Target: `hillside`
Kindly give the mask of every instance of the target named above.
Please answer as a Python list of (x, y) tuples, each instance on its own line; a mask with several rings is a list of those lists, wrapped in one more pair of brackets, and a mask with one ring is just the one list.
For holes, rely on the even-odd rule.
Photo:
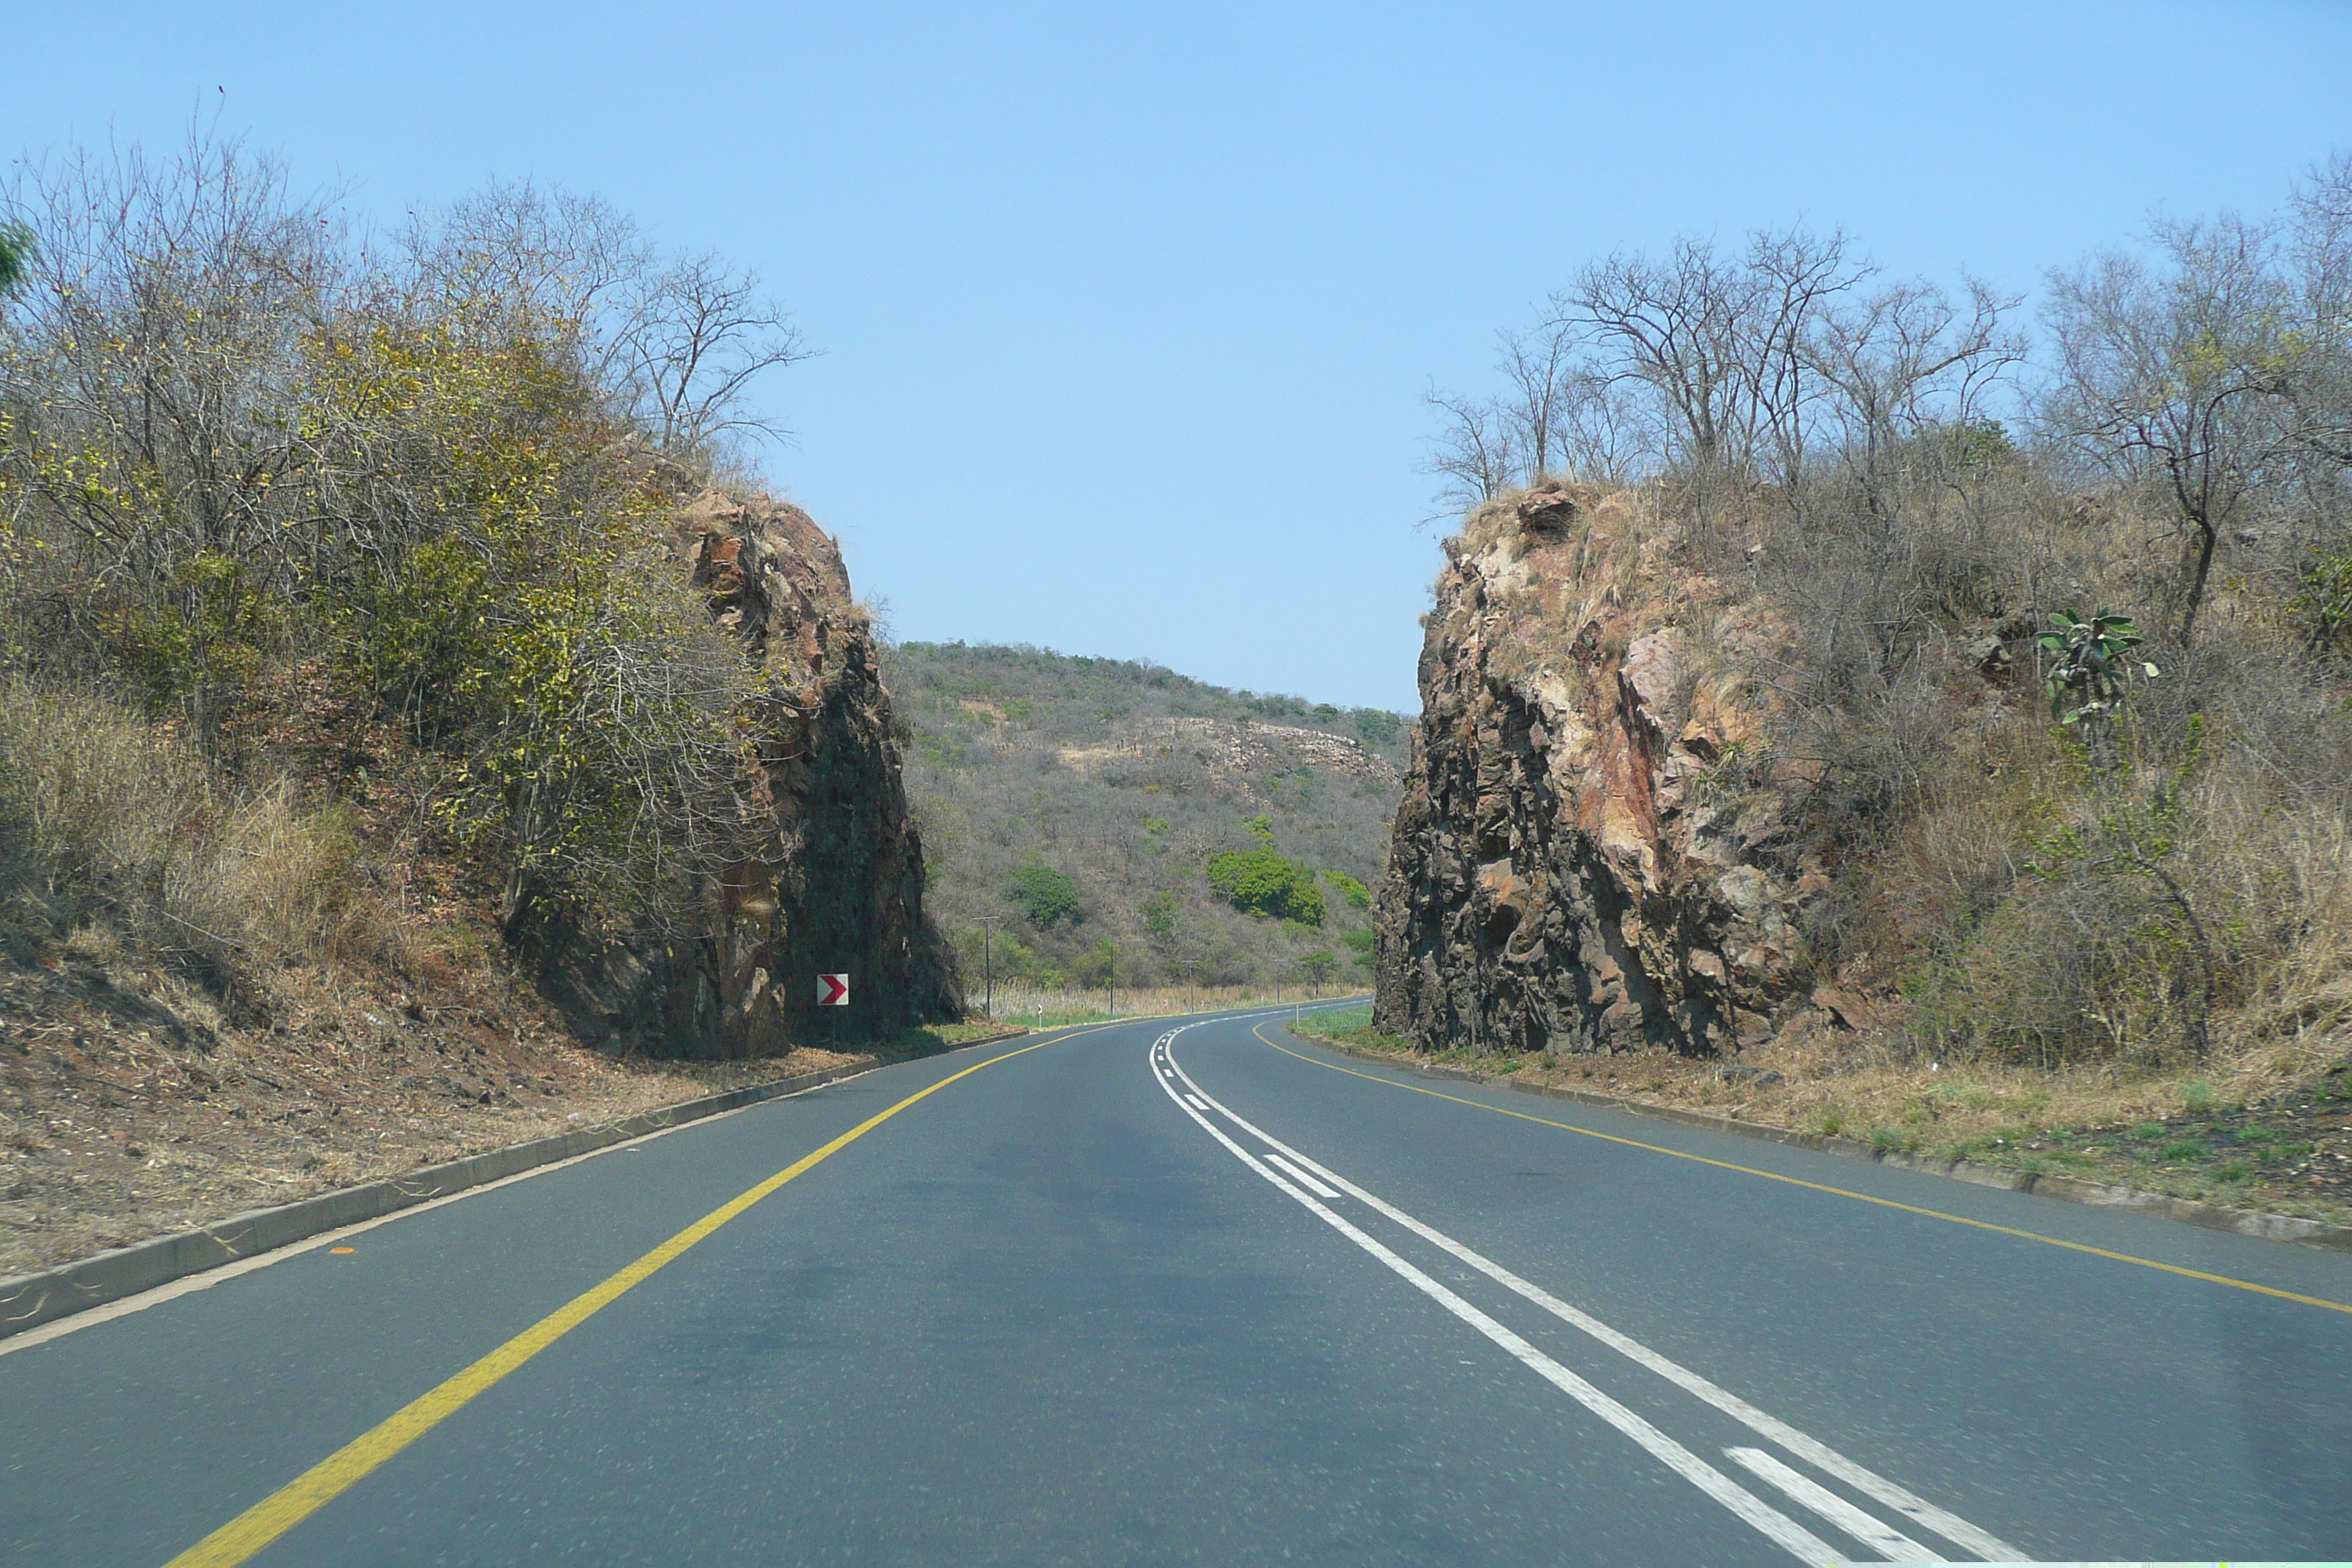
[[(1032, 647), (905, 643), (887, 650), (883, 669), (898, 713), (908, 730), (907, 783), (925, 843), (929, 907), (956, 946), (968, 994), (982, 995), (985, 970), (1037, 986), (1101, 985), (1114, 957), (1120, 984), (1291, 984), (1324, 971), (1361, 981), (1370, 940), (1365, 891), (1381, 874), (1407, 735), (1400, 715), (1220, 689), (1148, 664), (1065, 656)], [(993, 922), (992, 957), (983, 957), (983, 928)]]

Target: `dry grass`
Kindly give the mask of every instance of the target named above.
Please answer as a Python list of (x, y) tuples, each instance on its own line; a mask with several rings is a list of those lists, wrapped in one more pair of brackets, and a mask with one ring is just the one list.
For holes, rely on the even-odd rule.
[(349, 814), (335, 808), (304, 809), (290, 781), (276, 777), (241, 786), (228, 782), (173, 731), (99, 698), (47, 690), (19, 679), (0, 686), (0, 868), (20, 932), (27, 921), (193, 964), (219, 984), (260, 965), (376, 959), (399, 940), (393, 922), (356, 872), (357, 846)]
[[(1316, 1001), (1319, 998), (1307, 987), (1228, 986), (1159, 986), (1132, 991), (1123, 987), (1117, 993), (1118, 1018), (1161, 1016)], [(1109, 997), (1107, 992), (1041, 991), (998, 983), (994, 990), (993, 1016), (1004, 1023), (1040, 1027), (1109, 1020)], [(1345, 982), (1322, 987), (1320, 997), (1347, 994)], [(966, 1000), (977, 1011), (982, 999), (976, 994)]]
[[(1665, 1052), (1598, 1058), (1489, 1056), (1460, 1051), (1429, 1057), (1493, 1076), (1560, 1084), (1647, 1103), (1702, 1110), (1763, 1125), (1841, 1137), (1891, 1150), (2019, 1170), (2047, 1171), (2241, 1207), (2352, 1224), (2352, 1036), (2307, 1037), (2300, 1047), (2234, 1048), (2207, 1064), (2137, 1069), (2084, 1066), (2049, 1070), (1992, 1063), (1954, 1063), (1919, 1058), (1902, 1039), (1822, 1030), (1742, 1055), (1735, 1072)], [(1411, 1058), (1410, 1042), (1370, 1032), (1368, 1010), (1312, 1015), (1295, 1026), (1299, 1034)]]

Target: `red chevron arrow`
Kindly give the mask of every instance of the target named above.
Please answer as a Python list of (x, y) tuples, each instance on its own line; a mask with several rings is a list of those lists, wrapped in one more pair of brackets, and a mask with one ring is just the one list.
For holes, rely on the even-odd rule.
[(849, 1000), (849, 975), (845, 973), (822, 973), (817, 978), (817, 1002), (820, 1006), (847, 1006)]

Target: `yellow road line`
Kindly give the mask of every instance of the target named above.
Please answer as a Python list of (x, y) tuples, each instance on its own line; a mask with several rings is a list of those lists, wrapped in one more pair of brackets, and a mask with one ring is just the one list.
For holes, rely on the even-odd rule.
[(1931, 1218), (2342, 1313), (2352, 1314), (2352, 1305), (2178, 1266), (1781, 1174), (1672, 1149), (1474, 1100), (1323, 1061), (1281, 1046), (1264, 1035), (1262, 1025), (1252, 1031), (1264, 1044), (1309, 1064), (1382, 1084), (1652, 1152)]
[(741, 1194), (429, 1391), (172, 1560), (164, 1568), (233, 1568), (249, 1559), (581, 1323), (788, 1183), (923, 1099), (991, 1065), (1110, 1025), (1067, 1032), (977, 1063), (900, 1100)]

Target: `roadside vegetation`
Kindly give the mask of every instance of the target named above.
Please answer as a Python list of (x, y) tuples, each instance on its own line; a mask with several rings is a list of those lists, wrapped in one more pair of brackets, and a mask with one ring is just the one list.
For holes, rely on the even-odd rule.
[[(1762, 738), (1725, 753), (1696, 788), (1774, 876), (1813, 888), (1797, 941), (1818, 1012), (1851, 1027), (1754, 1044), (1739, 1059), (1786, 1081), (1736, 1089), (1691, 1066), (1652, 1074), (1677, 1094), (1725, 1096), (1780, 1121), (1977, 1158), (2035, 1160), (2284, 1208), (2343, 1203), (2342, 1078), (2352, 1051), (2352, 159), (2339, 158), (2301, 178), (2277, 214), (2158, 221), (2131, 244), (2051, 272), (2035, 317), (1990, 285), (1888, 278), (1846, 236), (1794, 229), (1594, 261), (1560, 289), (1537, 324), (1502, 336), (1500, 396), (1432, 395), (1443, 425), (1431, 461), (1475, 542), (1531, 487), (1634, 491), (1640, 522), (1594, 563), (1613, 604), (1652, 604), (1682, 637), (1687, 683), (1769, 713)], [(1587, 616), (1578, 604), (1527, 633), (1505, 670), (1564, 661)], [(1622, 1059), (1542, 1070), (1638, 1076)]]
[(1370, 884), (1383, 867), (1407, 726), (1400, 715), (1218, 689), (1147, 664), (1062, 656), (1036, 648), (905, 643), (887, 650), (885, 669), (896, 711), (909, 730), (907, 784), (924, 832), (930, 909), (955, 942), (967, 997), (977, 1007), (992, 994), (999, 1016), (1029, 1016), (1044, 999), (1050, 1017), (1072, 1017), (1079, 995), (1106, 1006), (1110, 985), (1220, 1006), (1369, 982)]
[(2211, 1067), (2115, 1074), (2037, 1069), (1994, 1062), (1918, 1065), (1876, 1041), (1819, 1042), (1809, 1051), (1766, 1050), (1727, 1064), (1695, 1060), (1665, 1051), (1596, 1058), (1454, 1050), (1417, 1054), (1411, 1040), (1374, 1031), (1370, 1005), (1303, 1015), (1294, 1033), (1366, 1053), (1453, 1066), (1485, 1078), (1559, 1084), (1644, 1103), (1706, 1110), (1760, 1124), (1843, 1138), (1879, 1148), (2014, 1171), (2044, 1172), (2235, 1207), (2352, 1225), (2352, 1063), (2305, 1074), (2217, 1076)]
[(268, 156), (199, 132), (177, 149), (71, 150), (18, 160), (0, 190), (0, 1267), (241, 1206), (701, 1090), (695, 1072), (601, 1063), (574, 1049), (530, 982), (543, 937), (622, 920), (690, 937), (711, 875), (751, 832), (743, 743), (754, 674), (687, 582), (664, 531), (670, 510), (709, 479), (739, 474), (758, 425), (741, 397), (751, 379), (805, 352), (753, 279), (710, 258), (666, 253), (604, 203), (530, 184), (495, 186), (391, 232), (363, 230), (330, 193), (304, 194)]

